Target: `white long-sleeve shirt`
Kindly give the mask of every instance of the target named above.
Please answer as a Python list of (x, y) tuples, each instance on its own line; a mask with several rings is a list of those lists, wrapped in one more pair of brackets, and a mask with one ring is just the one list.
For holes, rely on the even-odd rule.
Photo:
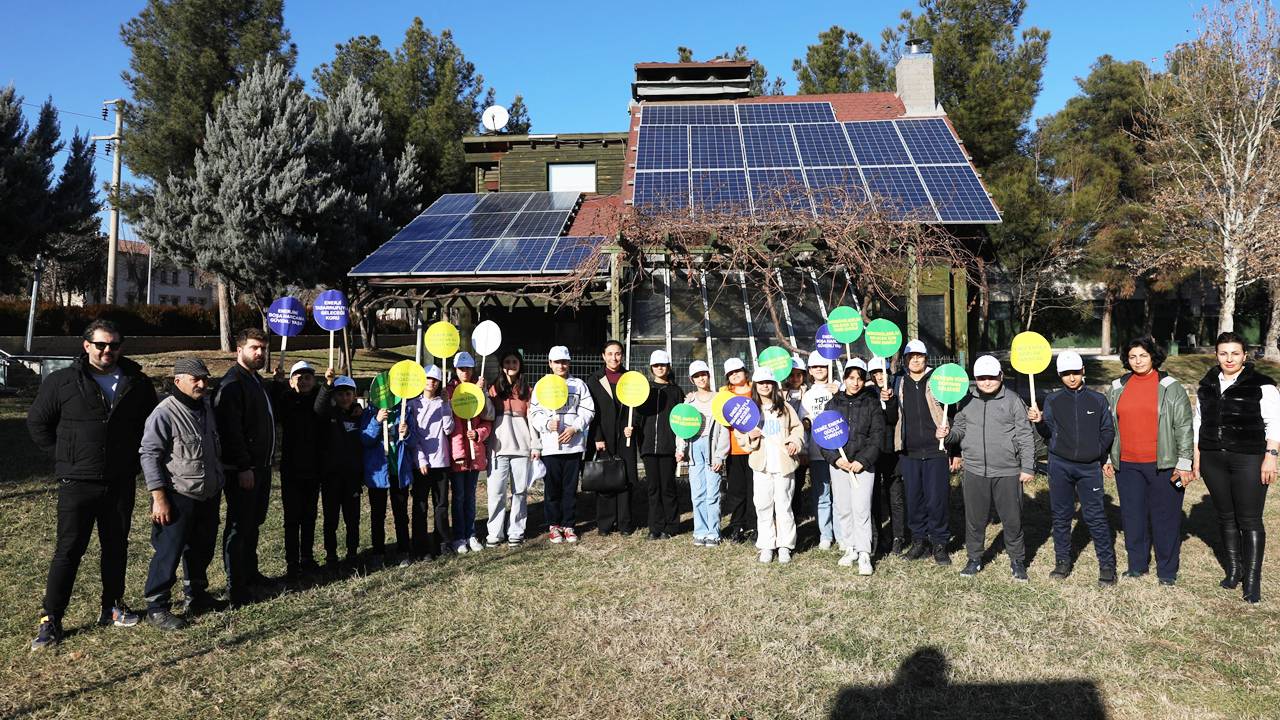
[[(1280, 392), (1275, 385), (1265, 385), (1261, 387), (1260, 411), (1265, 427), (1265, 437), (1268, 442), (1280, 442)], [(1200, 404), (1196, 403), (1193, 419), (1193, 437), (1198, 446), (1199, 435), (1201, 424), (1201, 411)], [(1220, 395), (1233, 385), (1240, 376), (1239, 372), (1231, 378), (1226, 378), (1220, 371), (1218, 375)]]

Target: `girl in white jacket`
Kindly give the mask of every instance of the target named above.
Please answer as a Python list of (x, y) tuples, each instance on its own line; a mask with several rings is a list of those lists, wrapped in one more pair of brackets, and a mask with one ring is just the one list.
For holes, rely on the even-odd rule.
[(545, 498), (544, 503), (546, 517), (549, 524), (549, 538), (552, 543), (576, 543), (578, 539), (574, 528), (575, 518), (577, 483), (585, 445), (585, 435), (595, 411), (593, 400), (584, 382), (570, 374), (570, 354), (566, 346), (555, 346), (549, 351), (548, 359), (551, 372), (563, 379), (568, 387), (568, 399), (562, 407), (552, 410), (541, 404), (535, 389), (530, 407), (530, 426), (537, 434), (546, 475), (544, 481)]

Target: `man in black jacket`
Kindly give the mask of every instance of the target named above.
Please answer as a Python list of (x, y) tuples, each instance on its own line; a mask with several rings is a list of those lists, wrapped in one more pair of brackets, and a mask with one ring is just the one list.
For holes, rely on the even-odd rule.
[(1069, 576), (1073, 568), (1071, 553), (1071, 523), (1078, 495), (1084, 521), (1093, 540), (1099, 566), (1099, 584), (1108, 586), (1116, 584), (1116, 558), (1111, 531), (1104, 509), (1104, 494), (1101, 464), (1108, 454), (1115, 437), (1115, 427), (1107, 399), (1103, 394), (1085, 387), (1082, 358), (1076, 352), (1066, 351), (1058, 356), (1056, 364), (1063, 388), (1046, 396), (1043, 411), (1033, 408), (1028, 411), (1028, 418), (1049, 444), (1049, 482), (1056, 563), (1049, 577), (1061, 580)]
[(39, 631), (31, 646), (34, 651), (59, 643), (62, 638), (62, 619), (69, 602), (78, 567), (97, 523), (101, 549), (102, 608), (98, 625), (135, 626), (140, 618), (123, 604), (128, 538), (140, 464), (139, 451), (146, 419), (158, 402), (154, 387), (138, 364), (121, 356), (122, 333), (109, 321), (96, 320), (84, 332), (83, 352), (70, 367), (54, 372), (42, 383), (28, 414), (28, 429), (35, 444), (55, 456), (55, 477), (58, 483), (57, 530), (55, 548), (48, 576)]
[(628, 488), (618, 493), (597, 493), (597, 530), (603, 536), (617, 530), (626, 535), (633, 533), (630, 490), (638, 486), (638, 475), (636, 447), (626, 445), (623, 430), (626, 424), (627, 410), (616, 397), (616, 386), (620, 377), (627, 370), (622, 366), (623, 346), (618, 340), (607, 340), (601, 351), (605, 367), (593, 374), (585, 381), (596, 408), (589, 430), (587, 453), (596, 457), (611, 455), (623, 459), (628, 481)]
[(227, 516), (223, 539), (223, 560), (228, 580), (228, 597), (233, 605), (242, 605), (252, 601), (251, 586), (270, 587), (271, 582), (260, 573), (257, 550), (259, 529), (267, 517), (275, 436), (274, 415), (267, 388), (257, 372), (265, 365), (266, 337), (259, 329), (247, 328), (237, 334), (236, 362), (222, 378), (215, 400), (215, 411), (222, 448), (222, 460), (227, 478), (226, 488)]

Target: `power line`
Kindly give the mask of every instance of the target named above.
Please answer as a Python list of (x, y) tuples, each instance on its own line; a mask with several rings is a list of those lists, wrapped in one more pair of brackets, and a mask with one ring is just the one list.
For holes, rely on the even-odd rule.
[[(59, 109), (55, 105), (54, 110), (60, 114), (65, 114), (74, 115), (87, 118), (104, 123), (107, 119), (102, 115), (90, 115), (73, 111)], [(20, 104), (35, 108), (43, 108), (43, 104), (37, 104), (24, 101)]]

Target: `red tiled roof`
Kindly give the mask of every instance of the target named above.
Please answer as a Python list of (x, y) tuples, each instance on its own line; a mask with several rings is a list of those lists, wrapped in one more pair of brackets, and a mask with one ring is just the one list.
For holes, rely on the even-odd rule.
[(150, 249), (146, 242), (126, 240), (117, 240), (117, 248), (118, 252), (129, 254), (141, 255), (145, 256), (150, 254)]
[(575, 237), (598, 236), (612, 237), (618, 233), (618, 217), (623, 207), (621, 193), (608, 196), (590, 197), (582, 202), (574, 219), (565, 235)]
[(798, 96), (774, 95), (750, 97), (735, 101), (739, 104), (754, 103), (806, 102), (829, 102), (832, 106), (838, 121), (844, 122), (892, 119), (905, 115), (905, 106), (894, 92), (869, 92), (863, 93), (819, 94)]

